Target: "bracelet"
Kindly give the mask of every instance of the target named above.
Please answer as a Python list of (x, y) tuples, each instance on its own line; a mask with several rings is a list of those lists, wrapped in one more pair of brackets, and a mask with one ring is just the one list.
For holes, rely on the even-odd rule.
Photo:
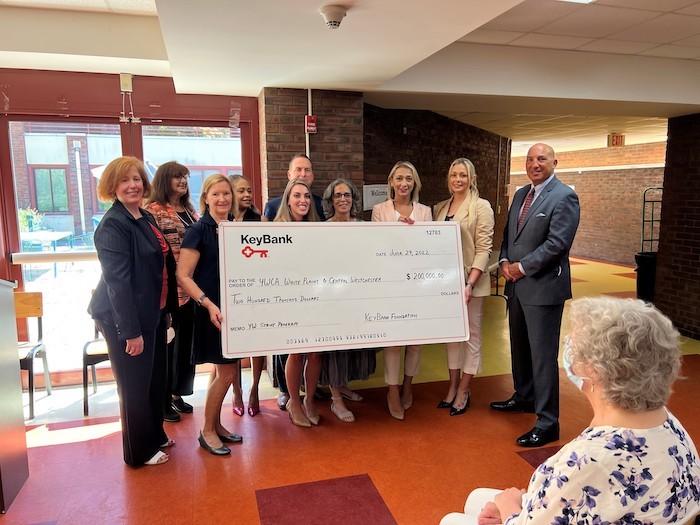
[(205, 293), (202, 293), (200, 297), (197, 300), (198, 304), (201, 305), (202, 305), (203, 302), (207, 297)]
[(465, 285), (466, 286), (473, 288), (473, 284), (472, 283), (468, 281)]

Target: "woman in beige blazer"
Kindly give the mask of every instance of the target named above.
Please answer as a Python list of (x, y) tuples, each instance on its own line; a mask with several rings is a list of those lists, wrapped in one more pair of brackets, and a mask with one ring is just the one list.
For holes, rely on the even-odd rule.
[[(371, 220), (375, 222), (392, 222), (399, 221), (408, 224), (412, 224), (417, 221), (432, 221), (432, 216), (430, 207), (418, 203), (421, 184), (417, 170), (410, 162), (401, 161), (396, 163), (390, 172), (388, 179), (388, 200), (373, 207)], [(413, 399), (412, 390), (412, 379), (418, 370), (420, 355), (420, 346), (407, 345), (405, 351), (403, 390), (399, 392), (401, 351), (402, 347), (384, 347), (385, 380), (389, 388), (387, 398), (388, 408), (392, 417), (400, 420), (404, 420), (404, 411), (412, 406)]]
[(469, 386), (472, 377), (478, 372), (481, 359), (481, 326), (483, 302), (484, 297), (490, 295), (490, 278), (487, 268), (492, 248), (494, 228), (494, 214), (488, 200), (479, 198), (474, 165), (467, 158), (459, 158), (452, 163), (448, 171), (447, 182), (451, 198), (436, 204), (434, 208), (435, 221), (451, 221), (458, 222), (460, 226), (464, 266), (466, 278), (466, 295), (470, 338), (468, 342), (447, 343), (447, 352), (450, 383), (446, 397), (438, 404), (438, 408), (450, 408), (450, 416), (463, 414), (469, 406), (470, 400)]

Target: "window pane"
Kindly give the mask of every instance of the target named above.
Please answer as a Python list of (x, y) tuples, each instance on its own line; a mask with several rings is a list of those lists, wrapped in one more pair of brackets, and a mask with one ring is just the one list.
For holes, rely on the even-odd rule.
[[(37, 210), (42, 212), (53, 211), (52, 190), (51, 186), (50, 171), (49, 169), (34, 169), (34, 177), (35, 183)], [(33, 229), (39, 225), (37, 224), (33, 224)]]
[(192, 126), (151, 126), (142, 127), (144, 155), (147, 162), (157, 165), (174, 160), (190, 168), (189, 184), (191, 201), (197, 210), (203, 180), (209, 175), (215, 173), (227, 174), (230, 170), (242, 172), (242, 155), (239, 129)]
[(53, 198), (53, 211), (60, 212), (64, 212), (68, 211), (68, 200), (66, 184), (65, 170), (61, 169), (51, 169), (51, 182)]
[[(96, 183), (105, 164), (122, 153), (119, 125), (53, 122), (25, 122), (11, 121), (9, 125), (12, 163), (21, 246), (22, 251), (64, 252), (93, 249), (92, 234), (104, 212), (96, 197)], [(22, 265), (25, 290), (42, 292), (44, 305), (43, 334), (50, 371), (81, 369), (83, 344), (92, 338), (94, 325), (86, 311), (92, 289), (97, 285), (100, 275), (100, 267), (97, 261)], [(33, 330), (35, 322), (28, 325)]]

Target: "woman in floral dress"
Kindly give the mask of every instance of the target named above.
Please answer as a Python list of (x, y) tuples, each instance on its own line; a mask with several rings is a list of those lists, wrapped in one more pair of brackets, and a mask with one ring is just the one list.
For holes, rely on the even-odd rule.
[(665, 406), (680, 368), (680, 354), (678, 333), (667, 318), (651, 305), (637, 300), (598, 297), (575, 300), (571, 306), (571, 336), (565, 340), (563, 364), (569, 378), (583, 393), (591, 405), (594, 415), (589, 427), (536, 469), (526, 492), (513, 488), (502, 491), (478, 488), (468, 498), (464, 514), (451, 514), (442, 519), (441, 525), (478, 523), (580, 525), (689, 523), (700, 510), (700, 465), (696, 448), (686, 430)]

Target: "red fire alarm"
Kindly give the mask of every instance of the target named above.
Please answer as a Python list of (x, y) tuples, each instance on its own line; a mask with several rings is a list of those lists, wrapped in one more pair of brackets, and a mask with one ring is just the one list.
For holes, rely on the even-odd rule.
[(305, 132), (308, 134), (313, 134), (317, 133), (317, 115), (305, 115)]

